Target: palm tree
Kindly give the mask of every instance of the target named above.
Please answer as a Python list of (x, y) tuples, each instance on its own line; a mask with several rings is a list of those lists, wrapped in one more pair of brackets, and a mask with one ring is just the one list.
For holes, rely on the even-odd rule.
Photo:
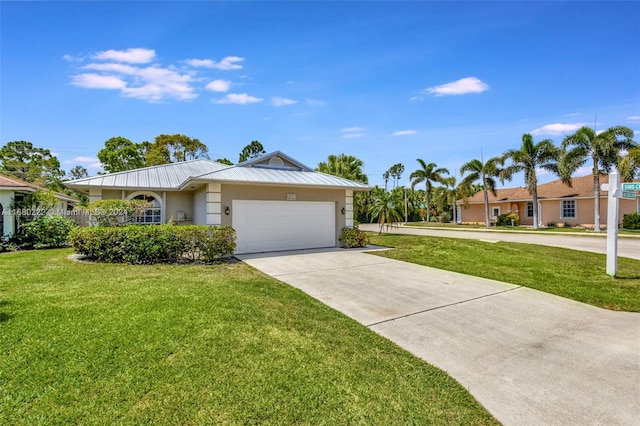
[(368, 183), (368, 177), (363, 171), (363, 161), (351, 155), (341, 154), (339, 156), (333, 155), (329, 155), (326, 162), (320, 162), (317, 167), (316, 171), (348, 179), (366, 184)]
[(386, 191), (377, 187), (371, 191), (371, 200), (369, 206), (369, 213), (373, 220), (375, 217), (380, 225), (379, 235), (381, 234), (385, 224), (388, 226), (403, 220), (404, 200), (402, 199), (398, 199), (397, 194), (401, 193), (397, 191)]
[(511, 180), (513, 174), (524, 171), (525, 184), (529, 193), (533, 199), (533, 225), (536, 230), (539, 226), (538, 198), (537, 191), (537, 181), (536, 168), (540, 168), (554, 173), (559, 175), (558, 165), (560, 150), (554, 146), (553, 141), (548, 138), (535, 144), (531, 134), (525, 133), (522, 137), (522, 144), (519, 150), (514, 149), (506, 151), (503, 155), (504, 160), (510, 159), (513, 163), (504, 169), (500, 179)]
[(423, 182), (425, 183), (425, 201), (427, 213), (427, 222), (430, 222), (430, 201), (433, 182), (441, 182), (443, 178), (442, 174), (449, 174), (449, 171), (445, 168), (438, 168), (435, 163), (431, 163), (427, 164), (423, 159), (417, 159), (420, 165), (420, 168), (411, 173), (410, 178), (412, 185), (412, 189), (416, 185)]
[(632, 140), (633, 132), (630, 128), (623, 126), (612, 127), (598, 134), (596, 131), (584, 125), (574, 133), (566, 137), (563, 142), (561, 147), (567, 151), (563, 157), (561, 166), (562, 178), (567, 184), (571, 185), (571, 174), (590, 159), (592, 160), (592, 171), (594, 186), (594, 231), (600, 231), (600, 175), (609, 173), (613, 167), (617, 165), (621, 150), (628, 150), (638, 145)]
[(455, 176), (450, 176), (442, 180), (443, 188), (442, 186), (443, 203), (449, 204), (452, 212), (452, 223), (457, 223), (457, 213), (456, 202), (461, 199), (466, 201), (469, 195), (470, 188), (463, 182), (457, 185), (457, 180)]
[(489, 205), (488, 198), (488, 190), (497, 196), (495, 178), (499, 178), (503, 170), (499, 167), (504, 164), (504, 160), (500, 157), (492, 157), (484, 163), (480, 160), (474, 159), (462, 165), (460, 172), (462, 176), (466, 172), (470, 172), (467, 176), (463, 178), (462, 184), (467, 187), (471, 187), (474, 182), (479, 181), (484, 193), (485, 221), (486, 227), (490, 227)]
[(620, 158), (618, 170), (619, 169), (621, 177), (622, 181), (632, 181), (635, 179), (636, 175), (640, 174), (640, 146), (636, 146), (628, 151), (626, 155)]

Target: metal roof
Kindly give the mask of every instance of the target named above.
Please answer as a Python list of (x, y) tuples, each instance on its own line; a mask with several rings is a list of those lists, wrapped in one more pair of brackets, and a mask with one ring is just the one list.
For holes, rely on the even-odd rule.
[(236, 166), (199, 176), (198, 180), (202, 179), (220, 182), (289, 185), (306, 186), (329, 187), (352, 189), (368, 190), (369, 186), (364, 184), (335, 176), (313, 171), (296, 171), (276, 169), (243, 167)]
[[(289, 170), (273, 168), (251, 167), (252, 162), (246, 162), (241, 165), (230, 166), (212, 161), (199, 159), (191, 161), (174, 163), (102, 175), (65, 182), (65, 185), (78, 189), (94, 188), (180, 190), (185, 188), (193, 181), (227, 182), (280, 185), (289, 185), (338, 188), (344, 189), (365, 190), (371, 189), (367, 185), (342, 178), (310, 170)], [(274, 155), (279, 155), (291, 159), (278, 151)]]
[(65, 185), (78, 188), (137, 188), (160, 189), (178, 189), (192, 177), (208, 173), (230, 167), (230, 166), (212, 161), (199, 159), (190, 161), (180, 162), (120, 172), (102, 175), (65, 182)]

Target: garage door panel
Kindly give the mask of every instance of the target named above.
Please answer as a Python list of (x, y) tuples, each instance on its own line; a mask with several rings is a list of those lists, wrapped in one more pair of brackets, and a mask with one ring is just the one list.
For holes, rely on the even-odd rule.
[(335, 247), (335, 202), (293, 202), (246, 200), (232, 200), (233, 212), (232, 225), (236, 231), (237, 239), (236, 254), (255, 252), (260, 252), (310, 248)]

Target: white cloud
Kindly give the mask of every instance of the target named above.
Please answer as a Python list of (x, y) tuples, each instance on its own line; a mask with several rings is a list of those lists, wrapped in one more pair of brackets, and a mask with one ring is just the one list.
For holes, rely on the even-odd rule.
[(583, 113), (576, 112), (578, 113), (571, 113), (564, 115), (567, 117), (573, 117), (581, 115)]
[(226, 92), (230, 89), (231, 85), (231, 81), (219, 79), (209, 82), (205, 87), (205, 89), (210, 90), (216, 92)]
[(105, 72), (111, 72), (130, 75), (136, 75), (141, 68), (135, 66), (117, 63), (91, 63), (80, 68), (85, 69), (100, 71)]
[(306, 100), (307, 104), (311, 106), (324, 106), (328, 105), (328, 102), (316, 99), (313, 99), (309, 98), (307, 99)]
[(456, 81), (437, 86), (430, 87), (422, 91), (427, 94), (431, 94), (437, 96), (460, 95), (472, 93), (480, 93), (489, 89), (488, 85), (475, 77), (468, 77)]
[(362, 127), (351, 127), (349, 128), (344, 128), (339, 131), (343, 133), (355, 132), (359, 132), (365, 129), (361, 128)]
[(209, 59), (189, 59), (185, 61), (189, 66), (196, 67), (213, 68), (223, 70), (229, 70), (242, 69), (242, 65), (237, 63), (244, 61), (244, 57), (231, 56), (227, 56), (219, 62)]
[(348, 139), (353, 138), (357, 138), (365, 136), (365, 134), (363, 133), (350, 133), (342, 135), (342, 138), (346, 138)]
[(393, 133), (393, 136), (401, 136), (412, 135), (417, 133), (417, 131), (413, 130), (400, 130), (402, 131), (397, 131)]
[(640, 116), (630, 116), (626, 118), (628, 119), (626, 120), (632, 121), (636, 121), (640, 120)]
[(557, 135), (569, 132), (574, 132), (585, 125), (582, 123), (556, 123), (543, 126), (530, 132), (531, 134), (535, 135), (546, 134)]
[(298, 103), (298, 101), (296, 100), (277, 96), (272, 98), (272, 104), (277, 107), (284, 106), (292, 105)]
[(424, 98), (423, 97), (415, 96), (414, 96), (409, 99), (412, 102), (419, 102), (424, 100)]
[(109, 50), (96, 53), (92, 57), (99, 60), (107, 60), (137, 64), (143, 64), (151, 62), (155, 57), (155, 50), (151, 49), (137, 48), (130, 48), (126, 50)]
[(254, 97), (249, 95), (245, 93), (240, 94), (236, 94), (232, 93), (227, 95), (224, 99), (218, 100), (217, 99), (216, 103), (223, 104), (246, 104), (257, 103), (263, 101), (263, 98)]
[(94, 163), (99, 160), (96, 159), (98, 158), (92, 157), (88, 157), (78, 156), (80, 157), (76, 157), (71, 161), (81, 163)]
[(92, 73), (81, 74), (72, 76), (72, 84), (81, 87), (99, 89), (124, 89), (126, 86), (126, 82), (115, 76), (103, 75)]

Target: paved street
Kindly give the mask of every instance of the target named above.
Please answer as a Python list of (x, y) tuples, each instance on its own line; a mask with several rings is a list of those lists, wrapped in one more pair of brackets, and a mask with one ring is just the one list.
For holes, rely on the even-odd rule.
[[(602, 236), (585, 236), (573, 234), (553, 234), (531, 233), (502, 232), (493, 230), (481, 231), (423, 228), (419, 227), (401, 227), (384, 228), (384, 232), (401, 234), (424, 235), (439, 237), (460, 238), (493, 241), (502, 241), (545, 245), (599, 253), (606, 253), (606, 238)], [(618, 256), (640, 259), (640, 238), (618, 238)], [(379, 224), (360, 224), (360, 229), (375, 232), (379, 232)]]

